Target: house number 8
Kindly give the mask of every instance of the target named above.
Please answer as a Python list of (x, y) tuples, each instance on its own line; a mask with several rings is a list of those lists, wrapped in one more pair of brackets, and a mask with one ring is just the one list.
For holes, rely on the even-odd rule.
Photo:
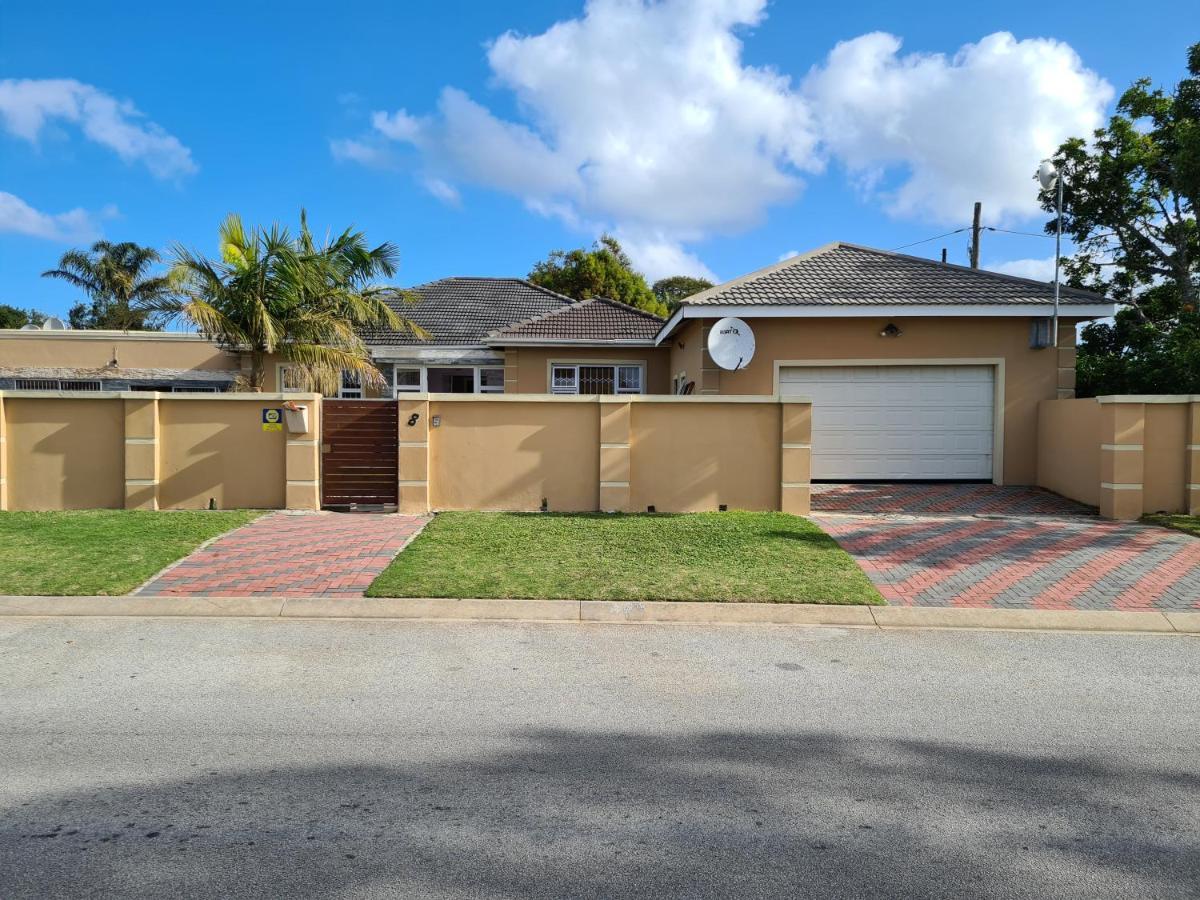
[(414, 413), (410, 415), (407, 423), (410, 428), (415, 425), (419, 419), (419, 413)]

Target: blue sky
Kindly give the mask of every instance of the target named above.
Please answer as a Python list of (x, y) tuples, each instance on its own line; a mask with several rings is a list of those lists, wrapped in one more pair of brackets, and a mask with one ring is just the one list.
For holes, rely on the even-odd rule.
[[(295, 221), (302, 205), (319, 228), (354, 225), (402, 250), (401, 284), (458, 274), (522, 275), (551, 249), (585, 245), (604, 229), (620, 235), (652, 277), (686, 269), (728, 279), (835, 238), (892, 249), (969, 223), (972, 198), (985, 200), (984, 220), (1017, 230), (1041, 231), (1029, 178), (1044, 147), (1104, 117), (1133, 77), (1177, 81), (1191, 34), (1161, 32), (1153, 22), (1185, 21), (1190, 4), (1159, 3), (1155, 16), (1130, 16), (1119, 3), (1089, 3), (1086, 12), (1052, 16), (1045, 4), (809, 4), (731, 0), (655, 4), (600, 2), (385, 4), (274, 4), (122, 4), (119, 15), (95, 3), (9, 4), (0, 15), (0, 302), (61, 313), (77, 298), (68, 286), (38, 277), (65, 250), (101, 236), (167, 248), (175, 241), (214, 253), (216, 225), (231, 210), (254, 222)], [(1038, 273), (1053, 249), (1047, 240), (989, 233), (982, 246), (986, 266)], [(910, 249), (966, 262), (965, 234)]]

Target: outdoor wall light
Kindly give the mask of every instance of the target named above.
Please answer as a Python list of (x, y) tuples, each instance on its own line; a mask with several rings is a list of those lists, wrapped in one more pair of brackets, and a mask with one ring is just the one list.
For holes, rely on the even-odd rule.
[(888, 323), (879, 333), (881, 337), (894, 338), (899, 336), (903, 333), (901, 329), (893, 323)]

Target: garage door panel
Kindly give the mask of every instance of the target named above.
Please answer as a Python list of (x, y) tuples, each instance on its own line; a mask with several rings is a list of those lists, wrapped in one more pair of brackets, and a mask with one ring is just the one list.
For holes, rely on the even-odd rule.
[(813, 477), (819, 479), (986, 479), (992, 474), (994, 371), (990, 366), (886, 366), (786, 367), (779, 372), (781, 393), (807, 397), (813, 401)]

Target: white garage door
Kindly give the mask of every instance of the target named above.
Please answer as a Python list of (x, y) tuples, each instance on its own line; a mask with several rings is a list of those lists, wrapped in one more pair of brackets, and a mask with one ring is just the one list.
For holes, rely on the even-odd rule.
[(990, 366), (832, 366), (781, 368), (780, 394), (806, 397), (813, 401), (812, 478), (826, 480), (992, 479), (994, 369)]

